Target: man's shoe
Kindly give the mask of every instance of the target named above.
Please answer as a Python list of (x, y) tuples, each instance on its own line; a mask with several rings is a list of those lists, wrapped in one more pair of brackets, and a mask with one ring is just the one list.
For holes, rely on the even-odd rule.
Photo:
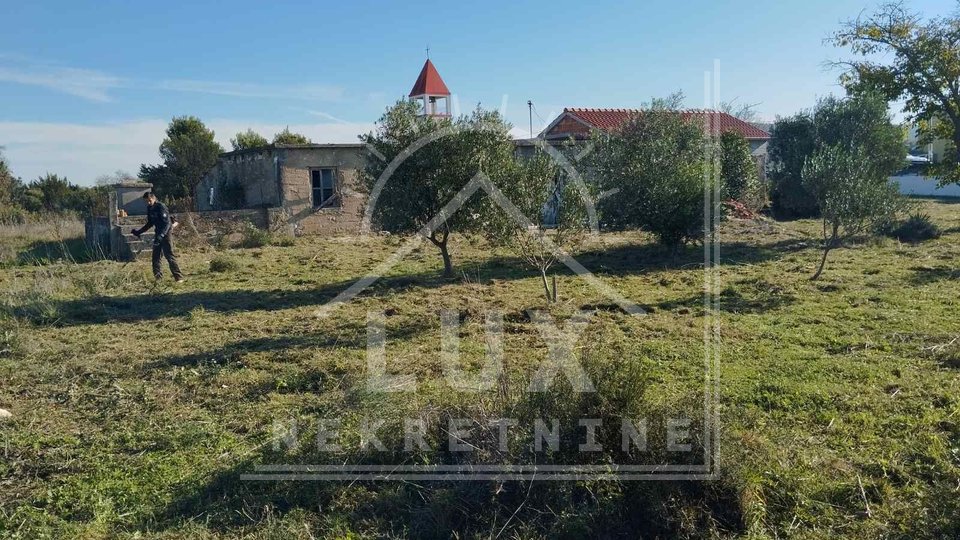
[(184, 283), (186, 281), (185, 278), (181, 278), (183, 277), (175, 279), (176, 284), (177, 283)]

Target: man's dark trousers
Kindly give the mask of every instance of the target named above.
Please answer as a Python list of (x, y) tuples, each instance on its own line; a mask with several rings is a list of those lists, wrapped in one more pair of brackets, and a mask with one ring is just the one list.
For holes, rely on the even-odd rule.
[(172, 240), (169, 234), (158, 243), (154, 243), (152, 254), (152, 269), (156, 279), (162, 279), (161, 255), (167, 260), (172, 274), (176, 281), (183, 278), (176, 256), (173, 251)]

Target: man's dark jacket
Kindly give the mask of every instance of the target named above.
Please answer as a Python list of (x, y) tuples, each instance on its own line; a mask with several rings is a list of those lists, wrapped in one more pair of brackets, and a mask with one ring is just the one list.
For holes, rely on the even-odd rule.
[(173, 220), (166, 206), (159, 201), (148, 207), (147, 216), (147, 223), (141, 228), (137, 230), (137, 234), (139, 235), (153, 227), (155, 228), (155, 240), (158, 242), (165, 238), (169, 233), (171, 229)]

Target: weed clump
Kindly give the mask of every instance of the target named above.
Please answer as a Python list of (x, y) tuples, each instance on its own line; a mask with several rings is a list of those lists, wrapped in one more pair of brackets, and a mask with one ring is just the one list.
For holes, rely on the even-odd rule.
[(241, 237), (234, 247), (246, 249), (259, 248), (265, 247), (270, 245), (284, 247), (289, 247), (295, 244), (294, 239), (288, 236), (275, 234), (271, 231), (262, 229), (248, 221), (243, 226), (240, 232)]
[(221, 273), (232, 272), (238, 270), (240, 266), (238, 261), (231, 257), (224, 255), (219, 255), (210, 260), (209, 267), (211, 272)]
[(913, 213), (907, 220), (892, 223), (884, 232), (887, 236), (898, 239), (903, 242), (920, 242), (926, 240), (938, 238), (942, 235), (941, 229), (933, 220), (928, 213)]
[(271, 244), (278, 247), (291, 247), (295, 245), (295, 240), (293, 237), (284, 235), (274, 235), (272, 239)]
[(252, 222), (246, 222), (241, 231), (242, 236), (236, 246), (239, 248), (259, 248), (267, 246), (271, 243), (271, 235), (269, 231), (257, 227)]

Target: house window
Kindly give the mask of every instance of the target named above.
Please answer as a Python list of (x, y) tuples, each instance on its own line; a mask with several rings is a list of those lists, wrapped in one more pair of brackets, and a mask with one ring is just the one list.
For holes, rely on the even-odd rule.
[(314, 208), (320, 208), (334, 206), (338, 205), (335, 190), (335, 183), (336, 173), (335, 169), (316, 169), (311, 170), (312, 202)]

